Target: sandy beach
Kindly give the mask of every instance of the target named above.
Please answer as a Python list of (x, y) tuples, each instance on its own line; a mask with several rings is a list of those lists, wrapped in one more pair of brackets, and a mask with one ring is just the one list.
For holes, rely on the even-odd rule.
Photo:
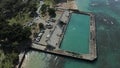
[(73, 0), (74, 1), (69, 1), (67, 2), (68, 8), (69, 9), (78, 9), (75, 1)]
[(66, 9), (78, 9), (76, 4), (75, 0), (68, 0), (68, 1), (56, 4), (58, 5), (56, 6), (59, 6), (59, 8)]

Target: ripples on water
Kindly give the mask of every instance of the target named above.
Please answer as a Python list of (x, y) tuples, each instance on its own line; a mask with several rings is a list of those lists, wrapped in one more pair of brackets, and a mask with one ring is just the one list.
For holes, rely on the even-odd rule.
[[(98, 58), (97, 60), (93, 62), (89, 62), (81, 60), (78, 60), (60, 57), (48, 54), (50, 55), (49, 61), (44, 61), (46, 60), (45, 59), (41, 60), (46, 62), (44, 62), (42, 63), (47, 64), (48, 62), (48, 66), (46, 67), (42, 67), (45, 68), (120, 68), (120, 0), (76, 0), (78, 5), (79, 7), (80, 5), (81, 10), (85, 11), (89, 11), (93, 12), (96, 16), (96, 24), (97, 30), (96, 28), (97, 34), (97, 44)], [(49, 55), (44, 53), (43, 53), (39, 53), (39, 55), (44, 55), (42, 54)], [(43, 68), (41, 67), (33, 66), (35, 67), (33, 68)], [(45, 56), (44, 56), (45, 58), (47, 57)], [(84, 9), (81, 8), (83, 7)], [(82, 4), (83, 2), (83, 6)], [(37, 59), (36, 61), (38, 61)], [(88, 5), (85, 5), (86, 4)]]

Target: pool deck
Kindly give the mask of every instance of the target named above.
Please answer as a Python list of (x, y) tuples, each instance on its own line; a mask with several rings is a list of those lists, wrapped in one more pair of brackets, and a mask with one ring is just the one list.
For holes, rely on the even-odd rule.
[[(62, 29), (58, 27), (60, 26), (56, 26), (54, 32), (53, 30), (53, 34), (52, 34), (47, 42), (50, 44), (48, 45), (44, 45), (46, 46), (35, 44), (32, 45), (32, 48), (39, 51), (47, 52), (48, 53), (60, 55), (74, 58), (78, 59), (82, 59), (92, 61), (96, 59), (97, 58), (96, 45), (96, 38), (95, 23), (95, 19), (93, 14), (92, 13), (88, 13), (76, 10), (71, 9), (69, 10), (70, 12), (69, 14), (66, 15), (69, 15), (69, 16), (66, 16), (63, 14), (62, 18), (66, 20), (62, 20), (67, 23), (66, 24), (66, 25), (62, 26), (65, 28)], [(68, 51), (63, 50), (59, 48), (60, 46), (60, 44), (64, 36), (65, 31), (67, 27), (68, 21), (69, 23), (70, 16), (71, 15), (70, 13), (77, 13), (80, 14), (89, 15), (90, 17), (90, 31), (89, 46), (89, 54), (79, 54), (74, 52)], [(53, 49), (49, 49), (48, 46), (53, 47), (55, 47)], [(61, 36), (57, 36), (60, 35), (61, 34)], [(68, 17), (67, 19), (65, 18)], [(62, 19), (61, 17), (60, 19)], [(57, 41), (57, 45), (56, 43)], [(66, 14), (66, 11), (65, 13)]]

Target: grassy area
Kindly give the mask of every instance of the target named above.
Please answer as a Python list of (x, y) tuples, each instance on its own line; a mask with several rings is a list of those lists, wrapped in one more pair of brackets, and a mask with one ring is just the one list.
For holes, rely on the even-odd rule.
[(41, 5), (40, 4), (39, 2), (35, 3), (37, 4), (36, 6), (37, 8)]
[(54, 0), (45, 0), (45, 4), (47, 5), (54, 6), (55, 3)]
[(14, 53), (4, 55), (6, 54), (2, 53), (4, 52), (0, 50), (0, 68), (13, 68), (14, 66), (13, 62), (14, 64), (13, 60), (15, 60), (17, 58), (18, 54), (13, 52)]
[(3, 52), (3, 51), (0, 50), (0, 68), (2, 68), (2, 61), (4, 60), (5, 56)]

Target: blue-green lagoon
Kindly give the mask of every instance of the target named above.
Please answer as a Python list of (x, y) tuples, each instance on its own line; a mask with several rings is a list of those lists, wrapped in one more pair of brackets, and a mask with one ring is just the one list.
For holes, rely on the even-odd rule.
[(82, 14), (80, 14), (72, 13), (71, 18), (67, 27), (63, 40), (61, 44), (61, 48), (60, 46), (61, 49), (70, 51), (78, 53), (83, 54), (89, 53), (89, 38), (90, 34), (89, 36), (90, 32), (90, 16)]

